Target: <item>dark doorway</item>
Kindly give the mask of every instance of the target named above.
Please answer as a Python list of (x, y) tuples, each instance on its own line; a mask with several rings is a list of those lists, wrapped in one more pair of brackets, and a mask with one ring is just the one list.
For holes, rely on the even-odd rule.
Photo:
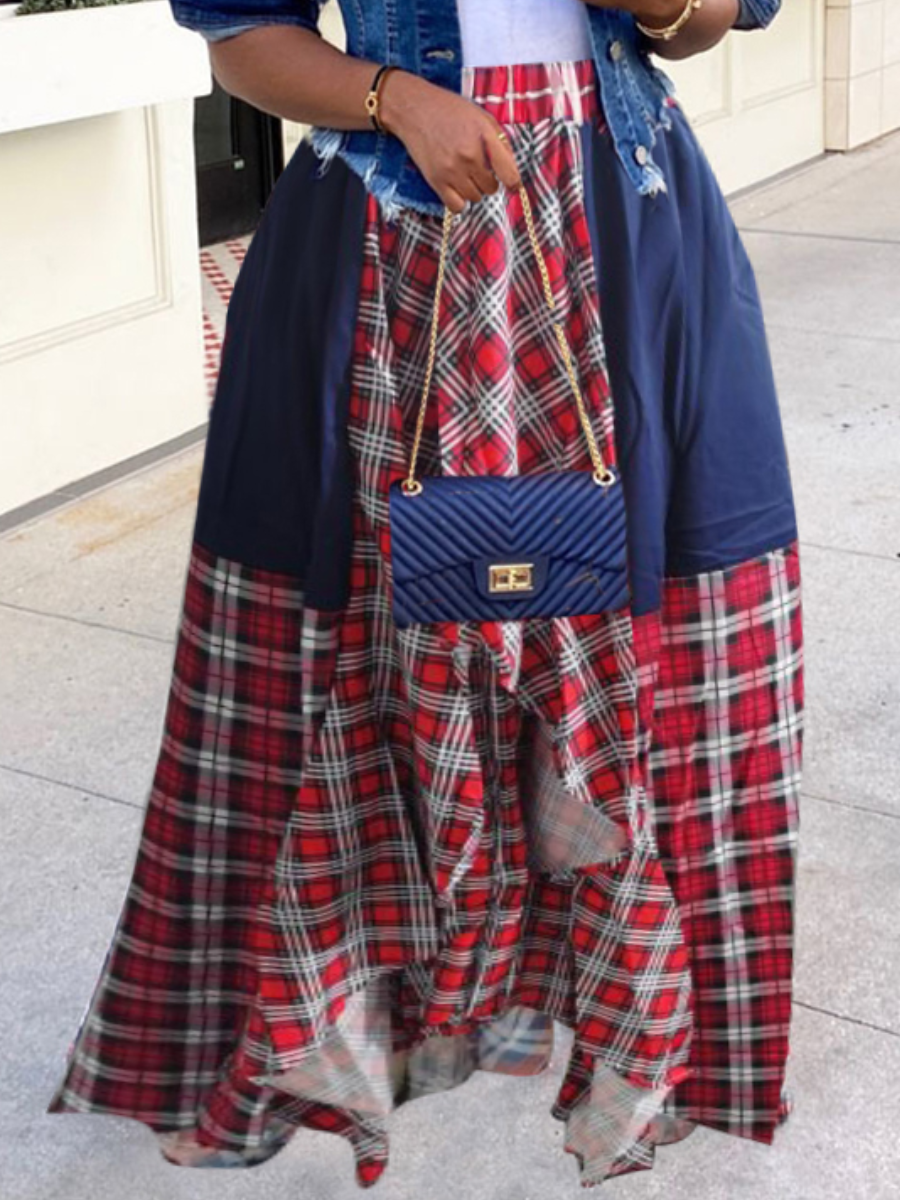
[(284, 165), (280, 121), (229, 95), (214, 81), (212, 94), (196, 98), (194, 114), (194, 136), (197, 170), (198, 213), (201, 245), (207, 245), (254, 231), (273, 186)]

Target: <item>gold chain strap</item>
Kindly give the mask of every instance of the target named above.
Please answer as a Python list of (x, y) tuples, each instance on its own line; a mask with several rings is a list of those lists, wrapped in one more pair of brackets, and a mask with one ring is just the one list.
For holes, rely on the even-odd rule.
[[(546, 261), (539, 243), (530, 201), (523, 186), (518, 191), (521, 200), (529, 237), (540, 271), (544, 296), (551, 315), (552, 325), (561, 353), (586, 439), (593, 468), (593, 479), (599, 486), (607, 487), (616, 481), (616, 474), (603, 461), (591, 424), (576, 372), (571, 350), (563, 325), (554, 319), (556, 307)], [(422, 492), (422, 483), (415, 478), (426, 412), (436, 362), (440, 302), (445, 280), (453, 214), (446, 208), (443, 219), (441, 248), (435, 289), (428, 355), (408, 474), (402, 485), (403, 492), (411, 497)]]

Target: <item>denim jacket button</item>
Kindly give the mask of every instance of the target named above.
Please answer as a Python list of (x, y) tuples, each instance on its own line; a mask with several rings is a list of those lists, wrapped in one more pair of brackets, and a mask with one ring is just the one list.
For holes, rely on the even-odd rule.
[(453, 62), (456, 57), (455, 50), (448, 48), (446, 49), (434, 49), (425, 52), (425, 57), (431, 59), (437, 59), (449, 62)]
[(637, 163), (642, 166), (646, 164), (649, 158), (649, 152), (647, 147), (641, 144), (634, 149), (634, 157)]
[(610, 59), (614, 62), (620, 61), (623, 51), (623, 47), (621, 41), (617, 39), (609, 43), (608, 52)]

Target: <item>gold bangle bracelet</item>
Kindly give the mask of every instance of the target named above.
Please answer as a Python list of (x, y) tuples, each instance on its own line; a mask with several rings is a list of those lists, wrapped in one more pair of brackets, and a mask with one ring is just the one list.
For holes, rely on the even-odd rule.
[(695, 11), (702, 7), (703, 0), (687, 0), (685, 8), (676, 20), (666, 27), (654, 29), (645, 25), (638, 20), (636, 24), (637, 28), (646, 36), (653, 39), (667, 41), (672, 39), (688, 21)]

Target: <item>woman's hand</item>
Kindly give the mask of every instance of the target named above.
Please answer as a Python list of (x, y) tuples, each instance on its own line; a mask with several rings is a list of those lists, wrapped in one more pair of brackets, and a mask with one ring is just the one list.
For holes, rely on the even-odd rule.
[(515, 158), (498, 121), (479, 106), (451, 91), (438, 87), (411, 73), (395, 71), (385, 79), (380, 96), (379, 121), (387, 131), (400, 138), (428, 182), (446, 206), (456, 213), (461, 212), (467, 201), (476, 202), (497, 191), (500, 183), (516, 189), (521, 181)]
[[(702, 6), (694, 11), (689, 19), (674, 37), (667, 41), (655, 39), (647, 41), (654, 54), (668, 59), (682, 59), (706, 50), (717, 44), (733, 25), (740, 12), (738, 0), (703, 0)], [(662, 29), (674, 22), (684, 11), (686, 0), (580, 0), (591, 7), (623, 10), (631, 13), (643, 24), (651, 28)]]
[[(280, 25), (262, 26), (209, 45), (214, 74), (225, 90), (266, 112), (292, 120), (343, 130), (372, 130), (364, 103), (379, 64), (349, 57), (308, 29)], [(515, 189), (521, 180), (515, 159), (499, 123), (475, 103), (408, 72), (397, 69), (385, 77), (380, 88), (379, 119), (382, 127), (402, 140), (425, 178), (452, 212), (460, 212), (467, 201), (477, 201), (494, 192), (500, 183)]]

